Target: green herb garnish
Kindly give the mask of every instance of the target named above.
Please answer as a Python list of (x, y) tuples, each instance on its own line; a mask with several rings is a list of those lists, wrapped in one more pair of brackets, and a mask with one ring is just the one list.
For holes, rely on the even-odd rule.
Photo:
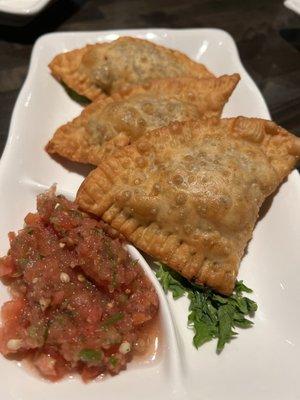
[(79, 352), (79, 357), (81, 361), (90, 363), (97, 364), (101, 363), (103, 356), (103, 352), (98, 350), (90, 349), (84, 349)]
[(69, 212), (70, 215), (74, 217), (83, 218), (83, 213), (78, 210), (74, 209), (70, 209)]
[(103, 234), (103, 229), (96, 227), (92, 229), (91, 232), (92, 233), (96, 233), (98, 235), (102, 236)]
[(49, 219), (50, 223), (54, 225), (58, 223), (59, 223), (59, 218), (56, 216), (51, 216)]
[(29, 326), (28, 330), (28, 334), (31, 338), (35, 339), (36, 337), (40, 335), (40, 328), (41, 327), (32, 325), (30, 326)]
[(118, 361), (116, 357), (112, 355), (111, 357), (110, 355), (109, 362), (114, 368), (117, 364), (118, 362)]
[(116, 255), (111, 247), (110, 241), (108, 241), (105, 237), (105, 240), (103, 241), (105, 253), (106, 253), (107, 257), (111, 264), (112, 276), (112, 287), (115, 288), (117, 287), (117, 269), (118, 259)]
[(26, 258), (19, 258), (17, 261), (17, 263), (23, 267), (27, 266), (29, 264), (30, 260)]
[(118, 312), (105, 319), (103, 323), (102, 322), (102, 327), (106, 328), (116, 323), (121, 320), (124, 316), (122, 312)]
[(218, 340), (217, 345), (217, 354), (222, 351), (226, 343), (230, 342), (237, 334), (234, 330), (235, 327), (246, 328), (253, 326), (253, 322), (246, 318), (246, 316), (252, 316), (257, 309), (257, 304), (252, 300), (243, 296), (243, 292), (251, 293), (252, 291), (241, 281), (237, 281), (235, 288), (231, 296), (227, 297), (216, 293), (210, 289), (203, 286), (194, 284), (190, 282), (159, 262), (155, 262), (157, 266), (156, 275), (166, 293), (170, 290), (175, 300), (186, 295), (190, 302), (189, 309), (188, 324), (194, 331), (193, 344), (198, 349), (202, 344), (215, 338)]
[(44, 325), (43, 323), (39, 323), (35, 325), (30, 325), (27, 331), (30, 338), (35, 341), (38, 345), (42, 346), (47, 339), (48, 337), (48, 324)]

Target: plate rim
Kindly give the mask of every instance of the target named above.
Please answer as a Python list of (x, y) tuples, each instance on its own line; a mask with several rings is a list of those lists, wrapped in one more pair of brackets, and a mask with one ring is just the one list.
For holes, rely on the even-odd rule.
[(2, 13), (21, 16), (32, 16), (40, 12), (51, 0), (38, 0), (37, 3), (31, 6), (22, 6), (21, 8), (17, 9), (16, 10), (13, 6), (7, 5), (1, 5), (0, 3), (0, 12)]

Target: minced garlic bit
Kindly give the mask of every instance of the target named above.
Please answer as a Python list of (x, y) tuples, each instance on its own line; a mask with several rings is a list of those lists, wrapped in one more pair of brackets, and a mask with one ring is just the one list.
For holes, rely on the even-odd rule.
[(60, 279), (62, 283), (66, 283), (70, 282), (70, 278), (68, 274), (63, 272), (60, 274)]
[(36, 276), (32, 281), (33, 285), (34, 284), (38, 282), (38, 278)]
[(45, 311), (50, 304), (51, 302), (51, 300), (47, 298), (41, 298), (39, 301), (39, 303), (41, 307), (42, 311)]
[(7, 343), (7, 348), (10, 350), (15, 351), (19, 350), (22, 346), (22, 340), (20, 339), (10, 339)]
[(60, 248), (64, 248), (66, 244), (67, 243), (60, 242), (59, 245)]
[(78, 281), (83, 282), (87, 279), (83, 276), (85, 275), (79, 274), (77, 276)]
[(122, 354), (126, 354), (130, 352), (131, 350), (131, 346), (129, 342), (126, 341), (122, 343), (119, 348), (119, 352)]

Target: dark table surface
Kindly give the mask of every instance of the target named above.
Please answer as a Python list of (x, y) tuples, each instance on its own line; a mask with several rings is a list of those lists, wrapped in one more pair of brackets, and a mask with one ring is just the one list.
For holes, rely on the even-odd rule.
[(0, 24), (0, 154), (2, 153), (7, 137), (12, 110), (20, 89), (26, 76), (32, 47), (36, 39), (42, 34), (55, 31), (72, 31), (159, 27), (179, 28), (196, 27), (212, 27), (224, 29), (232, 35), (236, 42), (244, 65), (263, 93), (273, 118), (276, 122), (300, 136), (300, 17), (283, 6), (283, 0), (124, 0), (58, 0), (24, 26), (14, 27)]

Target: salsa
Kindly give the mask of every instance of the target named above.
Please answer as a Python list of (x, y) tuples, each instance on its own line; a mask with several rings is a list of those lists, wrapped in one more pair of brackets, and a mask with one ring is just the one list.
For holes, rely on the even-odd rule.
[(99, 221), (80, 211), (76, 204), (59, 195), (55, 195), (55, 190), (51, 189), (37, 198), (37, 214), (30, 213), (26, 216), (24, 228), (16, 234), (9, 232), (10, 248), (6, 257), (0, 258), (0, 276), (10, 289), (12, 299), (2, 306), (2, 325), (0, 329), (0, 351), (4, 356), (13, 355), (29, 359), (42, 376), (54, 381), (77, 370), (85, 382), (101, 374), (118, 374), (137, 352), (145, 352), (145, 330), (158, 313), (159, 303), (155, 290), (136, 260), (131, 259), (120, 238), (109, 236), (103, 222)]

